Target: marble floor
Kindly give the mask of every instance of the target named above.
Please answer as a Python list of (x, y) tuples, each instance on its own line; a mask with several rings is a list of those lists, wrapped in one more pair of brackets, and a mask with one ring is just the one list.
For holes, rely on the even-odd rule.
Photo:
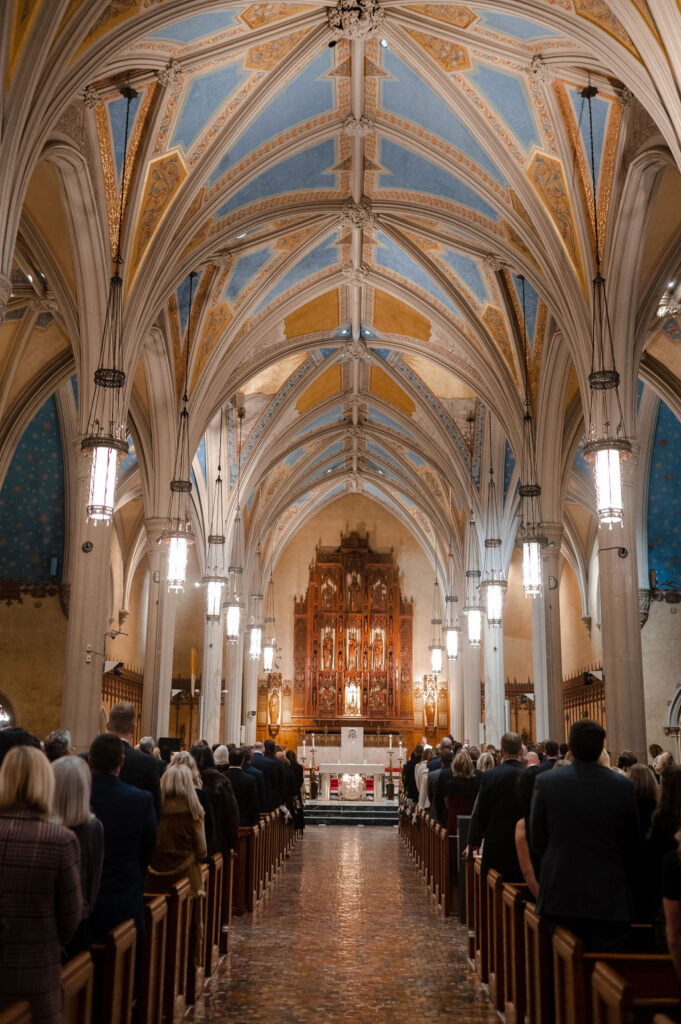
[(499, 1019), (465, 959), (465, 928), (437, 913), (419, 875), (404, 851), (396, 829), (381, 827), (308, 827), (276, 883), (252, 915), (235, 919), (229, 952), (187, 1020), (236, 1024), (300, 1024), (343, 1021), (347, 1024), (403, 1024), (415, 1020), (436, 1020), (441, 1013), (467, 1024), (488, 1024)]

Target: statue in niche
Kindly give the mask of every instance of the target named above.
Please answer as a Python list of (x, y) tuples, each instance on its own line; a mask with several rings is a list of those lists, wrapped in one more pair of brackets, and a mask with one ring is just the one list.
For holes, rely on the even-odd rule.
[(345, 713), (351, 715), (356, 715), (360, 714), (360, 689), (355, 678), (346, 685), (345, 698)]
[(279, 692), (277, 690), (273, 690), (270, 695), (269, 700), (269, 724), (278, 724), (279, 720), (280, 702)]
[(381, 633), (377, 632), (374, 637), (372, 646), (373, 650), (373, 666), (374, 670), (379, 670), (383, 668), (383, 639)]
[(360, 584), (357, 578), (357, 573), (353, 571), (351, 581), (348, 587), (349, 610), (352, 612), (359, 612), (361, 609), (361, 601)]
[(371, 598), (372, 608), (379, 610), (383, 610), (385, 607), (386, 595), (386, 586), (382, 578), (379, 577), (374, 583), (371, 588)]
[(326, 671), (333, 669), (333, 638), (330, 630), (326, 630), (324, 635), (322, 648), (323, 654), (323, 666)]
[(321, 602), (322, 608), (328, 610), (333, 608), (335, 603), (336, 589), (335, 582), (332, 577), (327, 577), (324, 582), (321, 588)]
[(425, 703), (426, 720), (427, 726), (434, 726), (435, 724), (436, 702), (434, 692), (431, 688), (428, 692)]
[(363, 658), (363, 670), (366, 671), (368, 670), (368, 646), (366, 643), (364, 647)]
[(352, 630), (349, 634), (348, 641), (348, 660), (347, 669), (351, 671), (357, 670), (357, 662), (358, 644), (356, 631)]

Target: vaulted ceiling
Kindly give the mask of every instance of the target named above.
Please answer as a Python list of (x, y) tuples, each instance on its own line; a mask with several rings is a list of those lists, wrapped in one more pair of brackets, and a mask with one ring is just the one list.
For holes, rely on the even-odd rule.
[[(248, 532), (274, 551), (311, 514), (345, 490), (361, 490), (393, 511), (433, 550), (461, 549), (472, 475), (475, 500), (490, 457), (497, 468), (502, 512), (511, 518), (521, 440), (525, 372), (520, 311), (520, 274), (526, 278), (529, 388), (538, 427), (540, 470), (548, 518), (561, 519), (566, 496), (575, 501), (574, 458), (583, 430), (582, 406), (590, 360), (590, 284), (594, 268), (588, 117), (579, 91), (590, 81), (598, 87), (592, 120), (599, 217), (629, 432), (634, 435), (639, 374), (675, 408), (681, 407), (680, 325), (654, 317), (660, 296), (680, 265), (681, 11), (668, 0), (499, 0), (467, 3), (360, 2), (374, 32), (349, 39), (333, 31), (335, 4), (185, 0), (24, 0), (3, 10), (4, 187), (0, 202), (3, 272), (12, 284), (0, 340), (0, 475), (39, 400), (76, 374), (77, 431), (85, 430), (122, 186), (124, 193), (125, 366), (129, 384), (129, 426), (136, 450), (123, 472), (125, 499), (142, 498), (147, 517), (165, 512), (176, 419), (189, 345), (190, 422), (196, 469), (211, 477), (220, 420), (232, 495), (238, 465), (236, 408), (244, 408), (241, 488)], [(121, 181), (126, 107), (120, 87), (135, 88), (125, 184)], [(197, 272), (190, 318), (188, 275)]]

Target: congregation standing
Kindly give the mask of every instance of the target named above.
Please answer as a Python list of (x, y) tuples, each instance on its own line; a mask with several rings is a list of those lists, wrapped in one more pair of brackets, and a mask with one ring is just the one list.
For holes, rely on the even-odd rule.
[(493, 868), (508, 882), (525, 882), (550, 933), (560, 925), (579, 937), (586, 952), (628, 952), (632, 924), (652, 925), (654, 951), (670, 953), (681, 978), (681, 767), (675, 765), (672, 755), (655, 746), (650, 748), (650, 764), (640, 764), (632, 751), (621, 751), (613, 765), (605, 745), (606, 733), (598, 722), (582, 719), (571, 727), (568, 745), (550, 741), (525, 745), (517, 734), (507, 733), (501, 739), (498, 751), (489, 745), (486, 752), (444, 736), (436, 750), (423, 743), (416, 746), (402, 770), (402, 813), (413, 816), (423, 810), (456, 837), (461, 817), (468, 821), (467, 857), (480, 853), (483, 878)]
[(94, 738), (86, 756), (74, 753), (68, 731), (52, 732), (43, 743), (22, 728), (0, 729), (0, 1012), (26, 999), (34, 1024), (61, 1024), (61, 964), (94, 944), (103, 942), (109, 931), (131, 918), (140, 937), (144, 932), (144, 893), (166, 893), (175, 882), (188, 879), (191, 890), (191, 954), (197, 964), (202, 958), (201, 901), (205, 898), (200, 865), (216, 852), (226, 857), (237, 848), (239, 827), (256, 825), (261, 814), (279, 808), (293, 826), (303, 828), (303, 778), (294, 751), (284, 751), (270, 740), (250, 747), (209, 747), (203, 740), (187, 751), (161, 753), (151, 736), (133, 744), (138, 713), (132, 704), (121, 702), (111, 709), (106, 732)]

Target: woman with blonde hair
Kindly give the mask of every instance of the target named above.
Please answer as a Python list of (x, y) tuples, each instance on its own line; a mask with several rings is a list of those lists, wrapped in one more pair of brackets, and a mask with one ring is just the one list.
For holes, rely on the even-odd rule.
[(80, 866), (81, 883), (84, 903), (83, 918), (76, 932), (65, 948), (66, 960), (91, 947), (93, 940), (89, 923), (89, 918), (96, 902), (100, 886), (104, 854), (104, 834), (103, 825), (90, 810), (91, 788), (91, 774), (86, 761), (77, 756), (65, 756), (52, 763), (55, 781), (54, 819), (73, 832), (79, 842), (81, 859)]
[(186, 764), (173, 759), (161, 778), (161, 816), (159, 821), (155, 851), (149, 867), (144, 892), (167, 893), (172, 885), (185, 878), (190, 882), (193, 901), (191, 942), (193, 947), (195, 964), (200, 964), (202, 953), (202, 915), (204, 893), (200, 864), (208, 856), (204, 823), (204, 811), (197, 794), (191, 768)]
[(72, 936), (82, 917), (83, 905), (81, 890), (79, 844), (72, 832), (52, 820), (55, 782), (51, 764), (40, 750), (27, 746), (16, 746), (8, 752), (0, 769), (0, 1012), (21, 1000), (28, 1000), (34, 1024), (61, 1024), (61, 948)]
[(458, 835), (457, 817), (471, 815), (479, 787), (480, 781), (476, 775), (472, 759), (466, 750), (461, 749), (454, 758), (452, 765), (451, 777), (445, 778), (443, 785), (444, 802), (447, 808), (447, 830), (449, 835)]
[(476, 767), (478, 773), (485, 772), (491, 770), (496, 766), (493, 754), (488, 751), (486, 751), (479, 756), (477, 760)]

